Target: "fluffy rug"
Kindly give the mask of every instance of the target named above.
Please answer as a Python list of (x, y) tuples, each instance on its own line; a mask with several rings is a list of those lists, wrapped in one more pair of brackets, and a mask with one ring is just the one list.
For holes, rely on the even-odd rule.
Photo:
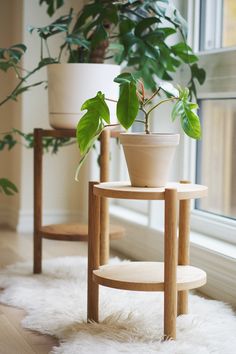
[[(45, 261), (43, 266), (44, 270), (44, 275), (32, 275), (32, 263), (20, 263), (8, 267), (0, 272), (0, 287), (6, 289), (0, 293), (0, 301), (5, 304), (16, 306), (26, 310), (27, 314), (22, 323), (25, 328), (56, 336), (60, 339), (60, 346), (53, 349), (52, 354), (92, 354), (135, 353), (188, 354), (192, 353), (201, 354), (236, 354), (236, 318), (230, 307), (218, 301), (208, 300), (195, 295), (190, 295), (190, 314), (177, 317), (177, 341), (161, 341), (163, 330), (163, 293), (129, 292), (100, 287), (100, 323), (86, 323), (86, 273), (87, 259), (79, 257), (65, 257)], [(120, 260), (113, 260), (114, 263)]]

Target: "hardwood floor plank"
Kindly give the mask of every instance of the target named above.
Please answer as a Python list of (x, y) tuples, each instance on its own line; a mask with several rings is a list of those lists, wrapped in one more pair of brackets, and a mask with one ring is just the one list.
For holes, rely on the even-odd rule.
[(0, 315), (0, 354), (35, 354), (35, 352), (32, 348), (11, 324), (5, 315)]

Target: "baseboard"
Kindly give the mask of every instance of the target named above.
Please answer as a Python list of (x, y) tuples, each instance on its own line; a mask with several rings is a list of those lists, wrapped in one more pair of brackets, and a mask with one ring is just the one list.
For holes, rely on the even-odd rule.
[[(202, 293), (207, 295), (212, 298), (226, 302), (236, 307), (236, 258), (228, 256), (224, 254), (202, 246), (192, 242), (190, 250), (191, 265), (196, 266), (206, 271), (208, 280), (206, 285), (199, 289)], [(117, 217), (112, 216), (112, 221), (117, 224), (122, 224), (126, 230), (126, 236), (121, 240), (112, 242), (112, 248), (128, 257), (136, 260), (151, 261), (159, 261), (163, 260), (163, 251), (164, 247), (163, 238), (163, 233), (159, 231), (151, 229), (146, 226), (136, 224)]]
[(0, 225), (7, 226), (11, 228), (12, 229), (16, 229), (18, 221), (18, 213), (16, 209), (11, 207), (5, 206), (0, 206)]
[[(33, 210), (17, 210), (13, 208), (0, 208), (0, 225), (6, 225), (13, 229), (14, 229), (18, 232), (33, 232)], [(57, 210), (44, 210), (43, 217), (43, 224), (51, 224), (76, 222), (84, 220), (84, 215), (76, 210)]]

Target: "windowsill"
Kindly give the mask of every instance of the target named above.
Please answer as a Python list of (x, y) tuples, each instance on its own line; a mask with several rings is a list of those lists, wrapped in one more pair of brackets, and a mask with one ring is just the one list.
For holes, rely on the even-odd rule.
[[(193, 231), (191, 231), (190, 242), (195, 245), (201, 248), (208, 249), (208, 250), (236, 261), (236, 246), (228, 242), (211, 237), (208, 235)], [(115, 217), (129, 222), (133, 224), (138, 227), (139, 225), (153, 231), (157, 231), (159, 233), (163, 233), (163, 229), (153, 228), (148, 227), (148, 218), (147, 216), (137, 212), (128, 209), (120, 206), (112, 205), (110, 207), (110, 214)]]
[(212, 237), (192, 231), (191, 232), (191, 244), (194, 244), (201, 247), (212, 251), (218, 254), (224, 255), (226, 257), (236, 260), (236, 245), (231, 244), (228, 242), (216, 239)]

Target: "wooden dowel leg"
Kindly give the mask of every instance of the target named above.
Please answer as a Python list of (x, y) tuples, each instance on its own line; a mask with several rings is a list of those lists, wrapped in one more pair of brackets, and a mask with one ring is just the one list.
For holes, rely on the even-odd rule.
[[(101, 228), (100, 241), (101, 239), (100, 246), (100, 264), (103, 265), (108, 263), (109, 259), (109, 199), (101, 197)], [(102, 132), (101, 136), (101, 140), (100, 163), (100, 182), (105, 182), (109, 181), (109, 163), (110, 155), (109, 157), (110, 134), (110, 130), (107, 129)]]
[[(181, 200), (179, 210), (179, 233), (178, 256), (178, 265), (189, 265), (189, 252), (190, 242), (189, 238), (190, 232), (190, 205), (191, 201), (189, 200)], [(188, 290), (184, 291), (178, 291), (178, 307), (177, 311), (178, 315), (184, 314), (188, 314)], [(191, 183), (186, 181), (182, 181), (179, 183)]]
[(33, 249), (34, 247), (33, 258), (33, 273), (41, 273), (42, 269), (42, 239), (40, 231), (42, 224), (42, 153), (43, 155), (42, 146), (42, 129), (35, 129), (34, 132), (34, 242)]
[(88, 275), (87, 310), (87, 321), (94, 321), (98, 322), (99, 318), (99, 311), (98, 307), (99, 303), (99, 286), (93, 280), (93, 270), (99, 269), (100, 261), (100, 197), (95, 196), (93, 192), (93, 187), (97, 182), (89, 182), (89, 205), (88, 244)]
[(177, 217), (176, 213), (177, 205), (177, 190), (173, 189), (165, 189), (165, 220), (164, 263), (164, 339), (176, 339), (176, 328), (177, 306), (177, 287), (176, 283), (177, 261)]

